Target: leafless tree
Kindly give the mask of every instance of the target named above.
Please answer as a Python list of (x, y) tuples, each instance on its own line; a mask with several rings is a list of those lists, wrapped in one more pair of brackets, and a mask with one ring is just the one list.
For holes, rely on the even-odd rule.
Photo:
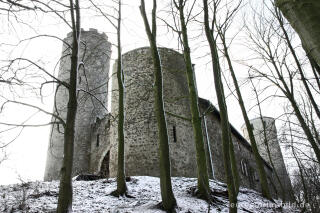
[[(204, 141), (199, 110), (198, 101), (198, 96), (196, 88), (196, 84), (194, 74), (194, 70), (192, 64), (191, 54), (188, 35), (187, 25), (191, 16), (192, 10), (195, 4), (195, 1), (181, 0), (173, 0), (173, 6), (175, 7), (178, 18), (179, 22), (179, 26), (178, 26), (180, 30), (175, 30), (179, 33), (179, 37), (183, 48), (184, 59), (186, 64), (186, 74), (188, 83), (191, 113), (192, 117), (193, 132), (194, 132), (197, 159), (198, 177), (198, 190), (199, 196), (207, 200), (210, 200), (210, 193), (208, 172), (207, 169), (206, 154), (204, 146)], [(190, 5), (191, 11), (186, 12), (188, 3)]]
[(320, 191), (319, 184), (319, 177), (320, 171), (319, 164), (311, 159), (308, 155), (305, 154), (310, 147), (308, 147), (308, 143), (303, 142), (307, 140), (304, 138), (302, 138), (298, 135), (303, 135), (303, 132), (300, 132), (293, 122), (292, 118), (290, 118), (289, 112), (286, 116), (286, 121), (285, 123), (286, 129), (284, 137), (285, 138), (286, 146), (290, 148), (293, 158), (296, 163), (297, 169), (295, 169), (292, 175), (293, 190), (296, 201), (302, 212), (308, 212), (315, 213), (318, 211), (320, 203), (320, 199), (319, 195)]
[(148, 37), (150, 45), (153, 62), (154, 70), (154, 101), (155, 99), (154, 107), (157, 120), (158, 133), (159, 141), (160, 177), (160, 184), (162, 201), (162, 205), (165, 210), (169, 212), (175, 211), (176, 204), (176, 200), (173, 193), (172, 189), (171, 180), (169, 146), (169, 140), (168, 135), (166, 118), (164, 106), (163, 95), (163, 88), (162, 69), (160, 57), (157, 45), (157, 24), (156, 20), (157, 6), (157, 1), (153, 0), (152, 19), (151, 21), (152, 25), (150, 26), (146, 13), (145, 5), (145, 1), (141, 0), (140, 10), (143, 20), (145, 27), (146, 33)]
[[(217, 29), (217, 33), (221, 41), (222, 47), (222, 52), (227, 62), (228, 66), (233, 82), (234, 87), (236, 91), (237, 97), (245, 123), (254, 155), (255, 159), (258, 169), (258, 173), (260, 178), (260, 182), (263, 196), (271, 200), (271, 197), (268, 186), (266, 174), (264, 168), (262, 157), (260, 155), (258, 150), (257, 145), (253, 132), (249, 119), (248, 115), (241, 92), (239, 84), (237, 79), (236, 74), (231, 57), (229, 53), (229, 49), (231, 44), (227, 44), (227, 32), (234, 20), (233, 19), (240, 7), (243, 1), (236, 2), (234, 7), (228, 6), (234, 2), (232, 1), (228, 4), (225, 14), (225, 18), (221, 21), (214, 21)], [(218, 12), (217, 9), (214, 11)], [(231, 39), (232, 40), (235, 38)]]
[[(65, 44), (71, 48), (71, 57), (70, 77), (68, 83), (57, 78), (38, 63), (30, 59), (20, 57), (9, 60), (8, 64), (2, 69), (8, 72), (13, 71), (15, 78), (15, 80), (19, 83), (18, 86), (28, 86), (35, 90), (38, 87), (33, 87), (30, 82), (30, 86), (26, 81), (22, 81), (19, 77), (18, 73), (26, 72), (27, 68), (39, 71), (44, 75), (37, 75), (39, 79), (46, 80), (39, 85), (41, 95), (43, 86), (47, 84), (57, 84), (59, 88), (61, 86), (66, 87), (69, 93), (69, 100), (67, 110), (67, 116), (65, 122), (58, 114), (49, 112), (35, 105), (25, 102), (13, 100), (6, 100), (2, 105), (1, 110), (8, 104), (15, 104), (36, 110), (45, 114), (52, 116), (57, 120), (46, 124), (38, 124), (34, 125), (24, 124), (12, 124), (12, 126), (19, 126), (23, 127), (30, 126), (41, 126), (51, 124), (60, 124), (64, 129), (64, 156), (62, 165), (57, 212), (72, 212), (72, 172), (73, 158), (74, 140), (75, 122), (77, 107), (77, 77), (79, 67), (84, 65), (80, 63), (78, 54), (80, 41), (80, 6), (78, 0), (70, 0), (68, 5), (60, 2), (45, 2), (34, 0), (23, 2), (23, 6), (20, 1), (8, 1), (9, 9), (12, 6), (17, 7), (22, 10), (29, 10), (44, 13), (53, 13), (72, 29), (72, 44)], [(38, 35), (28, 39), (33, 39), (39, 37), (50, 37), (60, 39), (56, 36), (42, 35)], [(64, 14), (70, 13), (70, 23)], [(28, 75), (36, 82), (34, 75)], [(11, 124), (5, 122), (5, 125), (10, 126)], [(52, 4), (58, 7), (56, 8), (52, 7)]]
[(118, 120), (117, 124), (118, 132), (118, 152), (117, 185), (117, 189), (115, 192), (116, 196), (127, 194), (127, 188), (125, 178), (125, 162), (124, 147), (125, 145), (124, 130), (125, 112), (124, 107), (125, 99), (124, 101), (125, 95), (125, 81), (122, 66), (122, 57), (121, 34), (121, 26), (122, 16), (121, 18), (122, 10), (122, 0), (114, 1), (117, 5), (116, 14), (117, 12), (117, 17), (104, 12), (93, 0), (90, 0), (91, 3), (98, 12), (113, 26), (116, 31), (117, 37), (117, 51), (118, 55), (117, 60), (117, 69), (118, 93), (118, 114), (117, 118)]
[[(284, 98), (289, 101), (293, 111), (299, 122), (303, 131), (314, 151), (317, 161), (320, 162), (320, 152), (319, 145), (303, 113), (299, 104), (299, 98), (297, 94), (297, 87), (301, 82), (298, 77), (299, 71), (301, 77), (303, 74), (296, 65), (301, 64), (301, 58), (297, 64), (297, 59), (294, 54), (292, 44), (288, 45), (288, 37), (284, 33), (283, 29), (284, 25), (279, 24), (279, 20), (274, 15), (274, 6), (266, 3), (264, 13), (260, 12), (254, 12), (254, 16), (252, 25), (246, 27), (247, 35), (250, 42), (246, 45), (252, 50), (256, 57), (256, 61), (262, 62), (263, 66), (252, 65), (247, 62), (243, 63), (255, 72), (254, 78), (263, 79), (270, 83), (268, 87), (274, 86), (280, 93), (276, 92), (273, 97)], [(302, 78), (307, 79), (307, 77), (303, 77)]]

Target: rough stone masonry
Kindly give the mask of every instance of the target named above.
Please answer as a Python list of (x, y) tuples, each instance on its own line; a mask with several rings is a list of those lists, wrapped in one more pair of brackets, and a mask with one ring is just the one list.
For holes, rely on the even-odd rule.
[[(113, 73), (109, 80), (109, 71), (111, 51), (111, 46), (105, 34), (101, 34), (94, 29), (87, 31), (81, 30), (82, 43), (80, 55), (84, 62), (84, 67), (80, 71), (78, 83), (79, 92), (78, 97), (79, 106), (77, 112), (73, 175), (88, 173), (102, 175), (106, 177), (115, 177), (117, 168), (117, 105), (118, 87), (116, 77), (116, 63), (113, 67)], [(159, 165), (156, 120), (154, 113), (152, 88), (153, 84), (153, 65), (149, 46), (129, 51), (123, 55), (123, 68), (125, 83), (125, 164), (127, 176), (159, 176)], [(195, 153), (187, 82), (183, 55), (175, 50), (164, 48), (159, 48), (163, 72), (164, 96), (166, 115), (168, 126), (172, 176), (193, 177), (197, 176)], [(264, 160), (265, 168), (274, 198), (280, 196), (279, 183), (274, 175), (277, 171), (288, 195), (286, 199), (290, 199), (291, 186), (276, 135), (275, 120), (265, 117), (251, 120), (258, 143), (259, 151)], [(209, 173), (211, 178), (224, 181), (225, 177), (223, 168), (220, 117), (219, 111), (206, 99), (198, 98), (201, 113)], [(260, 191), (259, 179), (250, 143), (231, 125), (233, 143), (239, 170), (241, 186), (250, 188)], [(51, 132), (44, 179), (48, 181), (58, 179), (63, 155), (63, 128), (53, 124)], [(65, 118), (68, 97), (66, 89), (61, 86), (56, 89), (54, 112)], [(59, 78), (67, 81), (70, 67), (69, 47), (64, 43), (60, 65)], [(261, 122), (265, 122), (268, 132), (267, 141), (270, 146), (271, 156), (267, 156), (267, 148), (262, 131)], [(111, 113), (107, 112), (108, 86), (112, 77), (111, 106)], [(71, 44), (70, 33), (64, 41)], [(243, 126), (244, 136), (247, 130)], [(273, 170), (271, 162), (275, 165)]]

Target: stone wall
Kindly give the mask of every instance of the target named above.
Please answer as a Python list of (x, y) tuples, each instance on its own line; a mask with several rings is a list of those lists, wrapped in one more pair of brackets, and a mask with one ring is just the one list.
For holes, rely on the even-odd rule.
[[(125, 130), (125, 151), (126, 175), (140, 175), (159, 176), (158, 144), (156, 120), (154, 114), (152, 82), (153, 82), (153, 67), (152, 60), (149, 48), (139, 48), (124, 54), (123, 57), (123, 67), (126, 87), (125, 104), (126, 115)], [(175, 51), (164, 48), (159, 48), (163, 70), (164, 95), (166, 115), (168, 127), (172, 176), (197, 177), (196, 159), (192, 125), (190, 120), (191, 114), (189, 107), (187, 80), (185, 76), (185, 67), (183, 55)], [(199, 104), (201, 112), (205, 113), (206, 125), (205, 127), (203, 118), (203, 133), (205, 137), (207, 155), (211, 154), (211, 160), (208, 156), (208, 166), (209, 176), (221, 181), (225, 181), (222, 152), (221, 132), (219, 112), (213, 107), (207, 108), (211, 105), (209, 101), (199, 98)], [(259, 178), (256, 171), (256, 167), (254, 158), (250, 144), (232, 127), (232, 136), (240, 177), (240, 181), (242, 186), (254, 189), (260, 191)], [(110, 146), (110, 172), (111, 176), (116, 176), (117, 162), (117, 126), (115, 121), (111, 127)], [(112, 89), (114, 91), (112, 95), (112, 114), (117, 117), (117, 109), (118, 100), (116, 75), (114, 74)], [(270, 184), (274, 182), (274, 176), (271, 168), (265, 161), (265, 168)], [(208, 133), (209, 143), (207, 143), (206, 128)], [(116, 73), (116, 64), (112, 72)], [(275, 195), (274, 189), (270, 191)]]
[[(116, 62), (113, 68), (111, 107), (111, 114), (107, 114), (106, 108), (107, 104), (107, 89), (110, 52), (110, 44), (104, 34), (100, 34), (95, 31), (82, 31), (82, 38), (86, 45), (81, 47), (81, 55), (84, 56), (85, 70), (81, 69), (78, 84), (79, 92), (78, 97), (79, 107), (77, 112), (74, 169), (73, 174), (85, 173), (102, 174), (108, 176), (115, 177), (117, 173), (117, 145), (118, 141), (117, 130), (118, 98), (118, 88), (116, 76)], [(157, 125), (154, 110), (153, 87), (153, 63), (149, 47), (143, 47), (123, 54), (123, 67), (125, 83), (125, 170), (127, 176), (143, 175), (154, 176), (159, 176), (158, 138)], [(188, 91), (184, 59), (183, 55), (173, 50), (165, 48), (159, 48), (163, 72), (164, 97), (169, 140), (172, 176), (197, 177), (196, 157)], [(209, 177), (225, 182), (225, 175), (223, 163), (220, 118), (219, 112), (209, 101), (199, 98), (199, 106), (202, 114), (203, 128), (207, 156)], [(241, 186), (261, 191), (254, 158), (251, 147), (245, 138), (231, 126), (233, 142), (240, 179)], [(48, 153), (45, 180), (58, 179), (60, 170), (63, 151), (63, 132), (59, 133), (56, 124), (52, 129)], [(61, 116), (65, 119), (66, 107), (68, 97), (67, 90), (59, 86), (55, 103)], [(282, 159), (278, 161), (279, 171), (285, 171), (284, 165), (281, 153), (279, 154), (280, 147), (275, 138), (276, 132), (273, 126), (269, 138), (275, 145), (273, 151), (276, 157)], [(61, 60), (59, 79), (68, 79), (68, 72), (70, 65), (70, 58), (66, 57)], [(274, 197), (276, 189), (274, 173), (269, 164), (265, 161), (265, 168)], [(63, 54), (70, 53), (66, 45), (63, 46)], [(64, 40), (70, 43), (70, 37)], [(90, 95), (80, 90), (89, 91)]]
[[(95, 123), (98, 119), (104, 118), (107, 112), (107, 95), (111, 49), (111, 45), (107, 40), (107, 35), (98, 33), (94, 28), (87, 31), (81, 30), (81, 41), (79, 55), (79, 60), (83, 62), (84, 66), (79, 69), (78, 80), (78, 106), (76, 118), (75, 137), (74, 159), (73, 172), (74, 175), (87, 172), (89, 171), (90, 153), (90, 149), (91, 125)], [(44, 179), (49, 180), (59, 179), (63, 155), (63, 129), (60, 125), (59, 131), (56, 124), (54, 125), (51, 132)], [(71, 50), (69, 46), (72, 44), (72, 35), (70, 32), (64, 40), (58, 78), (61, 80), (68, 82), (71, 64), (70, 57)], [(68, 98), (68, 90), (62, 86), (58, 86), (56, 91), (54, 112), (58, 113), (64, 120), (66, 117)]]
[[(156, 118), (154, 113), (153, 92), (153, 65), (150, 48), (139, 48), (124, 54), (123, 57), (123, 68), (126, 87), (125, 102), (126, 117), (125, 124), (125, 151), (126, 171), (127, 175), (142, 175), (159, 176), (158, 143)], [(180, 119), (169, 114), (174, 114), (185, 117), (191, 117), (189, 106), (188, 92), (187, 83), (185, 75), (185, 65), (183, 55), (173, 50), (164, 48), (159, 48), (163, 71), (165, 109), (170, 113), (166, 115), (167, 120), (171, 161), (171, 166), (172, 176), (196, 177), (195, 147), (194, 149), (192, 127), (190, 121)], [(115, 176), (117, 165), (117, 126), (112, 124), (111, 137), (111, 158), (110, 171), (111, 176)], [(114, 92), (112, 96), (112, 113), (115, 117), (118, 112), (117, 86), (116, 75), (112, 75), (114, 76), (112, 88)], [(113, 69), (115, 73), (116, 67)]]
[[(111, 122), (110, 124), (111, 119), (112, 119), (110, 114), (108, 114), (102, 119), (97, 120), (97, 122), (92, 125), (91, 128), (91, 137), (90, 166), (90, 173), (92, 174), (101, 175), (101, 169), (102, 163), (105, 158), (108, 158), (108, 153), (110, 150), (110, 128)], [(109, 165), (104, 165), (104, 166), (109, 168)], [(108, 160), (109, 162), (109, 159), (105, 159)]]
[[(203, 127), (204, 135), (207, 129), (208, 134), (208, 140), (206, 136), (206, 145), (209, 144), (212, 158), (214, 179), (221, 181), (226, 182), (224, 166), (223, 161), (221, 133), (220, 118), (219, 111), (207, 100), (199, 98), (199, 105), (202, 113), (205, 113), (203, 119), (206, 119), (206, 129), (204, 124)], [(236, 129), (231, 126), (232, 138), (234, 148), (238, 171), (239, 171), (240, 185), (243, 187), (251, 188), (256, 190), (261, 191), (257, 169), (255, 161), (251, 147), (249, 143), (238, 133)], [(271, 168), (265, 161), (265, 170), (267, 175), (269, 179), (270, 185), (274, 180), (273, 173)], [(273, 188), (270, 189), (275, 197), (275, 192)], [(208, 170), (212, 174), (211, 170), (209, 167)], [(208, 144), (207, 140), (210, 142)]]
[[(290, 201), (290, 193), (292, 192), (292, 188), (289, 176), (288, 175), (281, 150), (280, 145), (277, 138), (277, 132), (274, 119), (269, 117), (262, 117), (262, 121), (260, 117), (250, 120), (251, 126), (252, 124), (254, 134), (257, 144), (258, 150), (263, 159), (268, 162), (271, 166), (273, 165), (276, 172), (279, 177), (282, 184), (286, 192), (286, 199)], [(248, 137), (247, 129), (245, 125), (241, 128), (246, 139)], [(275, 177), (275, 183), (280, 190), (280, 188), (279, 183)], [(265, 141), (263, 125), (265, 125), (265, 132), (267, 137)], [(268, 151), (271, 155), (269, 157)]]

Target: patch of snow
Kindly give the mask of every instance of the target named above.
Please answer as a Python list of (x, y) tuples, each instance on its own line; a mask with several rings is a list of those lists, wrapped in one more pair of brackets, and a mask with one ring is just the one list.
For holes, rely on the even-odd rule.
[[(100, 212), (113, 213), (164, 213), (157, 206), (161, 200), (160, 189), (159, 187), (160, 183), (159, 178), (155, 177), (141, 176), (131, 177), (131, 179), (127, 184), (129, 194), (135, 198), (122, 197), (118, 198), (109, 194), (116, 189), (116, 181), (112, 178), (108, 180), (104, 179), (93, 181), (73, 181), (73, 212), (78, 213), (96, 213)], [(57, 204), (59, 183), (56, 180), (51, 182), (34, 182), (12, 185), (0, 186), (0, 212), (55, 212)], [(186, 213), (207, 213), (209, 207), (211, 212), (228, 212), (228, 200), (224, 197), (216, 197), (222, 202), (215, 205), (209, 205), (205, 201), (192, 196), (189, 192), (191, 188), (197, 186), (197, 180), (194, 178), (172, 177), (173, 190), (178, 204), (177, 212)], [(256, 213), (266, 213), (277, 212), (290, 213), (299, 211), (289, 206), (278, 208), (281, 201), (274, 203), (262, 198), (260, 194), (252, 190), (241, 188), (238, 197), (238, 213), (245, 213), (251, 212)], [(212, 190), (221, 191), (226, 191), (226, 185), (216, 181), (210, 180), (210, 186)]]

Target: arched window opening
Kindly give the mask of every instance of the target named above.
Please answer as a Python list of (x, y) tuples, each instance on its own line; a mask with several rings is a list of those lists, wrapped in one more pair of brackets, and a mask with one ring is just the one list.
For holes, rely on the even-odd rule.
[(110, 155), (110, 151), (108, 151), (105, 156), (101, 164), (100, 171), (100, 175), (104, 177), (109, 177), (109, 169)]
[(110, 128), (110, 123), (111, 125), (110, 119), (108, 119), (107, 124), (105, 126), (106, 130)]
[(241, 149), (240, 142), (237, 142), (238, 150), (241, 151)]

